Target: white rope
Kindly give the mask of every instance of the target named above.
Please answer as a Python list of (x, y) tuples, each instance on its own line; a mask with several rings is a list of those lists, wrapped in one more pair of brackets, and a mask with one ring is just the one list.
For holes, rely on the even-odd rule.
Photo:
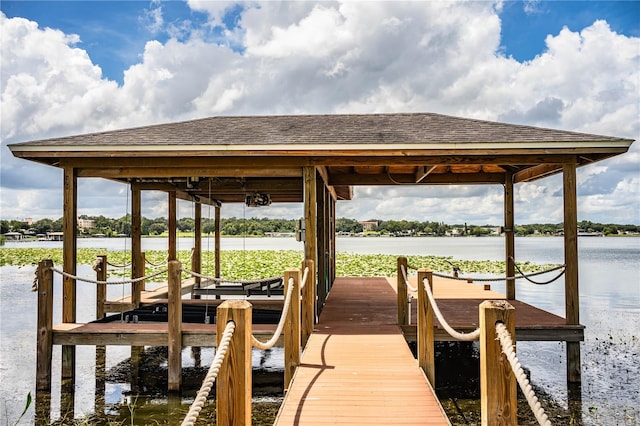
[(292, 298), (293, 290), (293, 278), (290, 278), (287, 293), (284, 301), (282, 313), (276, 330), (271, 338), (266, 342), (262, 342), (257, 339), (253, 334), (251, 337), (252, 345), (257, 348), (262, 350), (266, 350), (272, 348), (275, 344), (279, 338), (283, 330), (286, 319), (291, 302)]
[(409, 290), (413, 292), (417, 292), (417, 288), (412, 286), (409, 282), (407, 275), (407, 272), (404, 266), (405, 265), (401, 265), (401, 271), (406, 285)]
[(542, 283), (532, 281), (528, 278), (535, 276), (548, 273), (557, 270), (566, 268), (564, 264), (547, 270), (540, 271), (525, 275), (518, 275), (507, 277), (485, 278), (463, 277), (457, 277), (439, 273), (433, 272), (433, 275), (438, 277), (451, 279), (458, 280), (468, 281), (469, 280), (481, 282), (497, 282), (509, 280), (515, 280), (524, 278), (531, 282), (535, 284), (542, 285), (548, 284), (558, 279), (564, 274), (564, 270), (554, 278), (546, 282)]
[(305, 288), (307, 281), (309, 273), (309, 267), (305, 267), (305, 268), (301, 282), (301, 283), (300, 287), (301, 291)]
[(550, 426), (552, 424), (540, 403), (533, 389), (530, 384), (514, 351), (511, 336), (504, 324), (500, 322), (496, 324), (496, 332), (502, 348), (502, 351), (507, 358), (515, 375), (521, 389), (538, 422), (542, 426)]
[(257, 284), (275, 281), (284, 278), (281, 276), (279, 276), (254, 280), (235, 280), (218, 278), (201, 274), (193, 271), (182, 268), (180, 271), (202, 279), (210, 280), (216, 283), (220, 283), (239, 284)]
[(426, 277), (423, 282), (426, 293), (429, 299), (435, 314), (443, 328), (454, 338), (458, 340), (465, 341), (473, 341), (478, 339), (480, 335), (480, 329), (478, 328), (472, 332), (468, 333), (460, 333), (455, 330), (447, 323), (439, 309), (434, 297), (429, 286)]
[(120, 285), (134, 283), (149, 279), (165, 273), (169, 270), (165, 269), (150, 275), (133, 279), (122, 281), (106, 281), (94, 280), (77, 276), (63, 271), (55, 268), (51, 268), (52, 271), (61, 275), (65, 277), (73, 279), (78, 281), (96, 284), (107, 285)]
[(204, 405), (216, 379), (229, 347), (230, 341), (235, 330), (235, 322), (229, 321), (226, 326), (219, 344), (214, 358), (194, 401), (191, 406), (181, 425), (184, 426), (193, 426), (195, 423)]

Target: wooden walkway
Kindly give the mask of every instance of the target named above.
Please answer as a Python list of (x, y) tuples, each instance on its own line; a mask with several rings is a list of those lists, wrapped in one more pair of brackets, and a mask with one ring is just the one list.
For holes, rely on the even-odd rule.
[(307, 344), (299, 367), (276, 420), (275, 425), (381, 424), (426, 425), (449, 425), (448, 421), (434, 392), (409, 349), (401, 330), (397, 324), (396, 293), (385, 278), (338, 278), (333, 285), (319, 321)]

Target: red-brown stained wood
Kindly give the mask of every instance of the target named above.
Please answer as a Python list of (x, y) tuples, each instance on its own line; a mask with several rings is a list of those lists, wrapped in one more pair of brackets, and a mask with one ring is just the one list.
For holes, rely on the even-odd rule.
[(309, 341), (295, 376), (276, 421), (276, 425), (369, 424), (435, 424), (449, 424), (431, 388), (408, 347), (397, 324), (396, 293), (384, 278), (338, 278), (335, 282), (314, 333)]

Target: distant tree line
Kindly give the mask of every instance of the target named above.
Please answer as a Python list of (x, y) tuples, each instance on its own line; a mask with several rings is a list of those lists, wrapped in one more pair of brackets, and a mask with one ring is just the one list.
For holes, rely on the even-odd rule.
[[(432, 221), (382, 220), (367, 220), (367, 232), (388, 235), (406, 236), (415, 235), (442, 236), (455, 234), (462, 235), (480, 236), (495, 233), (496, 225), (448, 224)], [(236, 236), (263, 236), (267, 233), (290, 233), (295, 231), (297, 221), (293, 219), (241, 218), (221, 218), (221, 235)], [(91, 216), (83, 215), (78, 218), (85, 224), (90, 222), (91, 226), (79, 227), (79, 234), (90, 236), (100, 235), (108, 237), (131, 234), (131, 216), (127, 215), (117, 219), (107, 218), (103, 216)], [(34, 235), (62, 231), (62, 218), (55, 220), (44, 218), (29, 224), (25, 221), (13, 220), (0, 220), (0, 234), (11, 232), (20, 232)], [(588, 221), (582, 221), (577, 224), (583, 232), (601, 233), (607, 235), (622, 233), (640, 233), (640, 225), (601, 224)], [(555, 224), (537, 224), (517, 225), (515, 229), (517, 235), (523, 236), (536, 234), (554, 235), (563, 231), (563, 223)], [(150, 236), (165, 234), (168, 230), (168, 219), (163, 217), (152, 219), (143, 217), (141, 222), (142, 234)], [(336, 223), (336, 232), (343, 234), (358, 234), (366, 231), (362, 221), (346, 218), (337, 218)], [(189, 233), (194, 231), (194, 218), (183, 218), (176, 221), (176, 227), (179, 232)], [(202, 218), (202, 234), (213, 234), (215, 230), (214, 219)]]

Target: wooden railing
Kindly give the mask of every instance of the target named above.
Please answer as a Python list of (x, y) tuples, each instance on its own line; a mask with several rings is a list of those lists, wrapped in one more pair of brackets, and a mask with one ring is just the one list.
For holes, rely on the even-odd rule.
[[(515, 309), (506, 300), (488, 300), (479, 304), (480, 377), (481, 417), (483, 425), (494, 424), (517, 425), (516, 379), (501, 349), (500, 341), (496, 339), (496, 323), (503, 323), (512, 336), (515, 336)], [(421, 267), (417, 272), (417, 361), (430, 383), (435, 387), (434, 309), (425, 290), (426, 284), (433, 291), (433, 272)], [(407, 259), (399, 256), (397, 264), (398, 302), (398, 325), (408, 324), (408, 303), (406, 275), (408, 270)]]

